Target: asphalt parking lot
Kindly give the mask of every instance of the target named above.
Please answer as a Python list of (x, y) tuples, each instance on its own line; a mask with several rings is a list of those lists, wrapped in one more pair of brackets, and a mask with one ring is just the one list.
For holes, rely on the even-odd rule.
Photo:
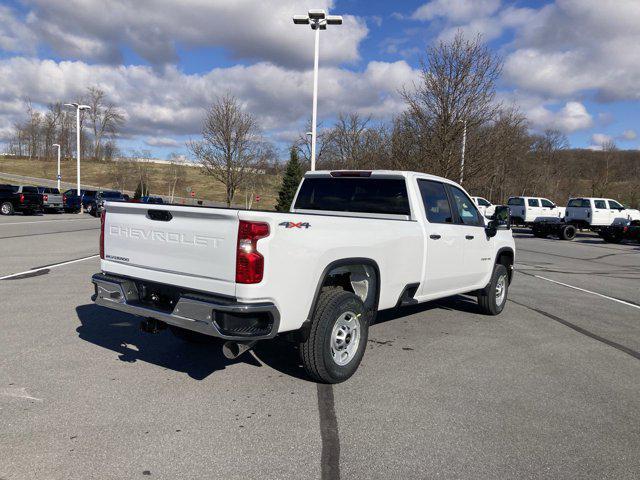
[(506, 310), (498, 317), (481, 316), (467, 297), (457, 297), (408, 309), (382, 312), (374, 325), (363, 364), (352, 380), (335, 386), (317, 385), (303, 378), (294, 353), (275, 342), (258, 345), (253, 353), (231, 362), (210, 347), (184, 344), (166, 331), (156, 335), (140, 333), (136, 319), (92, 306), (90, 276), (99, 269), (98, 252), (99, 220), (83, 215), (51, 215), (34, 217), (0, 217), (0, 479), (177, 478), (524, 478), (638, 478), (640, 467), (640, 246), (634, 244), (609, 245), (591, 234), (581, 234), (575, 242), (539, 239), (517, 232), (517, 271)]

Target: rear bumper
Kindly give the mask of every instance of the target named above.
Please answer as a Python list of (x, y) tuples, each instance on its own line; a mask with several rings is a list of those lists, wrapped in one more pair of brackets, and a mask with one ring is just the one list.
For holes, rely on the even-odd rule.
[[(238, 341), (267, 339), (275, 337), (278, 332), (280, 316), (276, 306), (271, 303), (242, 303), (231, 299), (215, 297), (195, 292), (176, 292), (174, 307), (161, 309), (141, 300), (140, 290), (148, 287), (141, 282), (130, 278), (98, 273), (91, 278), (96, 290), (92, 298), (97, 305), (146, 318), (152, 318), (172, 325), (219, 338)], [(153, 288), (154, 284), (148, 284), (149, 288)], [(169, 286), (161, 286), (166, 290)]]

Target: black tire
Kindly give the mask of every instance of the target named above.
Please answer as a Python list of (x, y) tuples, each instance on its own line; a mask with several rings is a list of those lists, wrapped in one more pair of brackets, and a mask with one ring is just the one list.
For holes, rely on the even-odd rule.
[[(362, 301), (353, 293), (338, 289), (323, 290), (319, 296), (312, 319), (308, 339), (300, 344), (300, 354), (303, 365), (307, 373), (315, 382), (335, 384), (345, 381), (355, 373), (364, 355), (368, 338), (368, 321)], [(332, 351), (332, 345), (334, 338), (334, 330), (340, 322), (352, 323), (355, 319), (355, 327), (351, 330), (338, 329), (345, 335), (344, 340), (340, 340), (345, 347), (338, 351), (347, 354), (344, 364), (339, 364), (340, 360), (335, 360)], [(353, 331), (357, 331), (357, 343), (353, 352), (348, 354), (347, 344), (354, 341), (355, 335)]]
[(576, 236), (576, 229), (574, 226), (570, 225), (566, 225), (561, 228), (560, 233), (560, 238), (561, 240), (570, 241), (574, 240)]
[(9, 202), (4, 202), (0, 207), (0, 214), (5, 215), (13, 215), (14, 213), (14, 209), (13, 205)]
[(93, 211), (94, 209), (92, 205), (93, 204), (87, 204), (86, 209), (85, 209), (88, 214), (93, 215)]
[[(505, 266), (501, 264), (495, 264), (493, 272), (487, 291), (480, 292), (478, 295), (478, 304), (482, 313), (489, 315), (497, 315), (501, 313), (505, 306), (507, 301), (509, 284), (509, 279), (507, 270)], [(503, 295), (500, 295), (500, 300), (498, 300), (497, 289), (499, 279), (501, 279), (502, 285)]]
[(189, 343), (202, 344), (206, 344), (221, 343), (221, 340), (215, 337), (214, 337), (179, 327), (171, 325), (168, 326), (173, 335), (181, 340)]

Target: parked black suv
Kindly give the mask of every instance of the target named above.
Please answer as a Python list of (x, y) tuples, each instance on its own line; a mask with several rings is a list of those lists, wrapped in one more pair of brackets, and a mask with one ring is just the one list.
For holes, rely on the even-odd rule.
[(18, 187), (10, 185), (0, 185), (0, 214), (5, 215), (11, 215), (17, 212), (21, 212), (25, 215), (29, 215), (34, 214), (43, 210), (43, 204), (42, 195), (38, 193), (38, 189), (34, 186)]

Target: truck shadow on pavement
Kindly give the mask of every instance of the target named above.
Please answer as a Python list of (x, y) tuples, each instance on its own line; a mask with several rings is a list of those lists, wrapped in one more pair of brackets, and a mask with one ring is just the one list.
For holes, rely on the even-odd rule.
[(76, 306), (76, 312), (81, 325), (76, 329), (81, 339), (118, 353), (119, 360), (129, 363), (140, 361), (151, 363), (165, 368), (185, 373), (195, 380), (202, 380), (216, 371), (221, 370), (232, 364), (242, 362), (257, 366), (262, 365), (250, 355), (244, 355), (235, 361), (229, 360), (224, 357), (221, 350), (221, 343), (203, 344), (191, 344), (174, 337), (168, 329), (156, 334), (143, 333), (139, 328), (139, 319), (130, 315), (102, 308), (92, 304)]
[[(81, 339), (117, 353), (120, 361), (130, 363), (141, 361), (176, 371), (185, 373), (195, 380), (203, 380), (213, 373), (236, 363), (244, 363), (258, 367), (264, 364), (283, 374), (302, 380), (309, 381), (300, 361), (298, 346), (279, 338), (268, 341), (258, 342), (251, 352), (246, 353), (236, 360), (228, 360), (223, 356), (221, 348), (222, 343), (214, 341), (210, 344), (195, 344), (185, 342), (173, 336), (168, 329), (156, 334), (143, 333), (139, 328), (139, 319), (130, 315), (102, 308), (92, 303), (76, 307), (76, 313), (81, 324), (76, 330)], [(381, 311), (371, 329), (370, 334), (375, 333), (376, 325), (420, 313), (435, 309), (441, 309), (472, 313), (479, 313), (478, 306), (474, 300), (460, 295), (433, 302)]]

